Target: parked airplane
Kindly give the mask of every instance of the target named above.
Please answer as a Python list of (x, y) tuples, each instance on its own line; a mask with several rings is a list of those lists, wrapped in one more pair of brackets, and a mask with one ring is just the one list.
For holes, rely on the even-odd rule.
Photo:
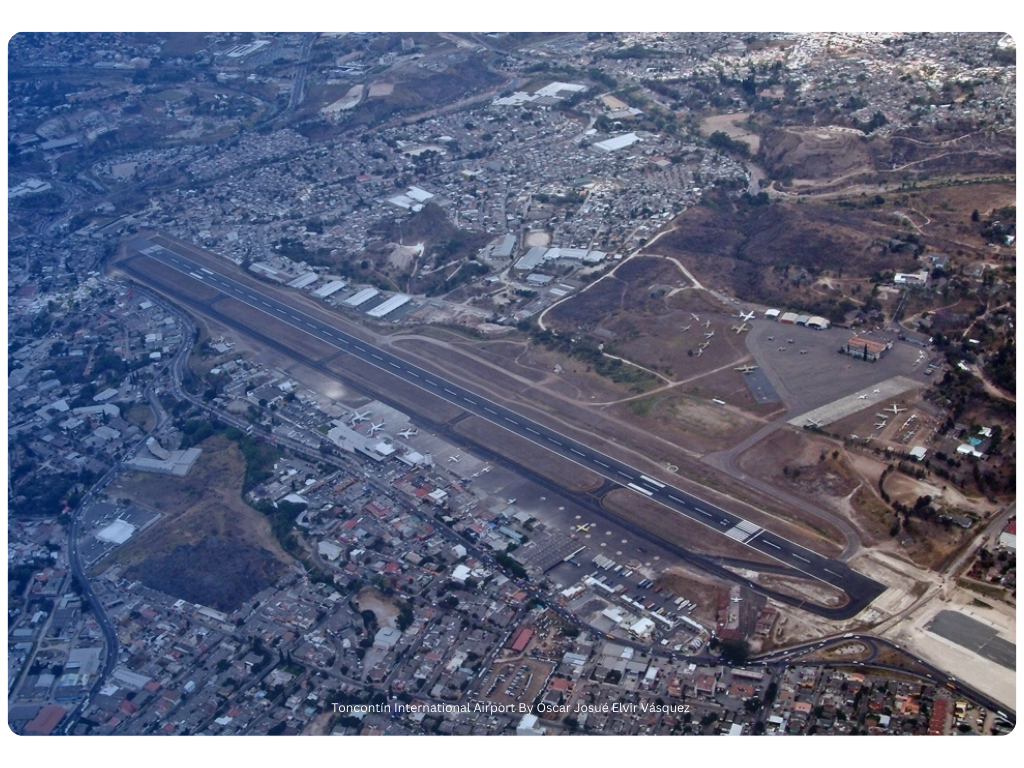
[(400, 436), (407, 439), (419, 433), (417, 429), (407, 429), (400, 432), (399, 433)]
[(368, 410), (362, 413), (355, 411), (351, 420), (350, 421), (350, 425), (354, 426), (356, 424), (366, 420), (372, 413), (372, 411)]
[(874, 424), (874, 428), (877, 429), (882, 429), (887, 426), (887, 420), (883, 420), (882, 422), (876, 423)]
[(695, 356), (698, 357), (699, 357), (702, 355), (704, 347), (700, 347), (697, 352)]
[(758, 366), (748, 365), (737, 367), (733, 370), (736, 370), (746, 374), (750, 373), (758, 369)]
[(694, 313), (691, 312), (691, 315), (692, 319), (697, 321), (700, 322), (700, 319), (698, 315)]
[(769, 335), (767, 338), (768, 341), (774, 341), (774, 337), (775, 338), (773, 335)]
[(508, 505), (514, 505), (517, 499), (514, 497), (508, 499), (507, 502)]
[(715, 334), (715, 331), (711, 331), (709, 332), (704, 334), (705, 338), (711, 339)]
[(691, 323), (681, 329), (681, 332), (685, 332), (689, 331), (692, 325), (692, 323)]
[(754, 311), (750, 311), (746, 313), (740, 312), (739, 317), (745, 322), (752, 320), (754, 317)]
[(459, 463), (460, 459), (458, 455), (453, 455), (447, 458), (449, 462)]
[(815, 420), (808, 418), (805, 424), (805, 428), (813, 427), (817, 428), (821, 428), (824, 424), (819, 420)]
[(481, 473), (488, 473), (493, 468), (489, 465), (484, 467), (481, 471)]
[(709, 328), (711, 323), (710, 319), (709, 319), (704, 322), (704, 326), (705, 328)]
[(888, 410), (891, 410), (895, 414), (908, 410), (905, 408), (898, 408), (897, 404), (893, 403)]
[(586, 523), (588, 524), (580, 524), (572, 527), (572, 530), (578, 532), (584, 533), (588, 533), (593, 524)]
[(744, 323), (740, 325), (732, 326), (732, 330), (737, 334), (739, 334), (749, 329), (748, 325), (744, 321)]
[(872, 394), (876, 394), (880, 393), (880, 389), (876, 389), (878, 388), (872, 390)]
[(803, 349), (799, 351), (801, 355), (804, 355), (808, 353), (808, 350)]
[(377, 424), (371, 424), (371, 425), (368, 431), (368, 435), (373, 435), (384, 428), (385, 422), (383, 421)]
[(864, 400), (867, 399), (867, 395), (865, 394), (858, 396), (858, 399)]

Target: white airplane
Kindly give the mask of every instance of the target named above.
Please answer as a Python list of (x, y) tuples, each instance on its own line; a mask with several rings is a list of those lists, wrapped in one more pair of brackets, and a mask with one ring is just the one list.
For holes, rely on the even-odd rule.
[(813, 427), (818, 428), (822, 428), (822, 423), (820, 420), (808, 419), (805, 424), (805, 428)]
[(880, 389), (873, 389), (872, 392), (872, 394), (876, 394), (880, 393)]
[(370, 429), (369, 427), (368, 435), (373, 435), (382, 430), (385, 426), (385, 422), (383, 421), (377, 424), (371, 424)]
[(744, 366), (737, 367), (733, 370), (739, 371), (746, 374), (750, 373), (758, 369), (758, 366), (750, 365), (746, 365)]
[(588, 524), (580, 524), (572, 527), (572, 530), (578, 532), (584, 533), (588, 533), (593, 524), (586, 523)]
[(491, 471), (492, 467), (489, 465), (484, 467), (481, 471), (481, 473), (487, 473)]
[(877, 429), (882, 429), (886, 427), (887, 425), (887, 420), (883, 420), (882, 422), (876, 423), (874, 424), (874, 428)]
[(752, 320), (754, 317), (754, 311), (750, 311), (746, 313), (740, 312), (739, 317), (745, 322)]
[(453, 456), (448, 457), (448, 462), (460, 463), (460, 459), (458, 455), (451, 455)]
[(400, 432), (399, 433), (400, 436), (407, 439), (419, 433), (417, 429), (407, 429)]
[(858, 399), (864, 400), (867, 399), (867, 395), (865, 394), (858, 396)]
[(709, 319), (704, 322), (704, 326), (705, 328), (709, 328), (711, 323), (710, 319)]
[(768, 341), (774, 341), (774, 337), (775, 338), (773, 335), (769, 335), (767, 338)]
[(368, 410), (362, 413), (355, 411), (351, 420), (350, 421), (350, 425), (354, 425), (362, 422), (366, 420), (372, 413), (372, 411)]
[(681, 329), (681, 332), (685, 332), (689, 331), (692, 325), (692, 323), (691, 323)]
[(692, 319), (697, 321), (700, 322), (700, 319), (698, 315), (694, 313), (691, 312), (691, 315)]
[(740, 602), (744, 599), (741, 597), (731, 597), (729, 602), (736, 603)]
[(704, 349), (703, 347), (700, 347), (697, 352), (695, 356), (699, 358), (702, 354)]
[(507, 503), (509, 505), (514, 505), (517, 499), (514, 497), (509, 499), (508, 498)]
[(704, 334), (705, 338), (711, 339), (715, 334), (715, 331), (711, 331), (709, 332)]
[(906, 408), (898, 408), (897, 404), (893, 403), (887, 411), (891, 409), (894, 415), (907, 410)]
[(798, 352), (802, 355), (804, 355), (808, 353), (808, 350), (803, 349)]
[(744, 323), (740, 325), (732, 326), (732, 329), (737, 335), (749, 329), (748, 325), (744, 321)]

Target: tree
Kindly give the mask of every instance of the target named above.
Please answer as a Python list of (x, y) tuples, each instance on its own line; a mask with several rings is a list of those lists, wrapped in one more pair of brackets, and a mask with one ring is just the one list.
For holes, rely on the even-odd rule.
[(737, 665), (741, 665), (745, 663), (749, 657), (750, 653), (750, 649), (749, 645), (745, 639), (730, 639), (721, 642), (720, 649), (721, 658), (729, 664)]

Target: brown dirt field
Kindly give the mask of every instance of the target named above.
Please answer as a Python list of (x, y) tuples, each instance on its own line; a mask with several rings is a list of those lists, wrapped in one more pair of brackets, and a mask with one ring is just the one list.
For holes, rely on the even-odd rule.
[(766, 564), (774, 564), (775, 561), (684, 516), (676, 513), (657, 503), (626, 489), (615, 489), (602, 498), (602, 506), (625, 520), (638, 525), (657, 536), (694, 552), (724, 556)]
[(488, 447), (493, 451), (526, 468), (557, 483), (571, 492), (587, 492), (599, 488), (604, 479), (580, 466), (492, 423), (471, 415), (454, 426), (453, 431)]
[(139, 403), (127, 410), (123, 415), (126, 420), (137, 426), (144, 432), (148, 432), (153, 426), (155, 422), (152, 410), (146, 403)]
[(369, 610), (374, 613), (379, 627), (395, 627), (400, 610), (385, 596), (374, 587), (366, 587), (357, 594), (354, 600), (360, 611)]
[(696, 456), (727, 449), (760, 427), (763, 423), (751, 419), (735, 408), (727, 408), (711, 403), (709, 399), (682, 392), (678, 387), (656, 394), (611, 407), (609, 411), (616, 416), (632, 423), (640, 428), (662, 436)]
[[(781, 429), (774, 433), (769, 440), (743, 454), (738, 463), (744, 471), (789, 491), (826, 503), (833, 508), (839, 508), (838, 501), (853, 492), (859, 484), (855, 474), (845, 463), (842, 448), (837, 448), (835, 442), (809, 432)], [(839, 458), (834, 458), (834, 452), (839, 450)]]
[(853, 494), (850, 505), (855, 513), (852, 520), (860, 535), (862, 543), (866, 546), (873, 546), (885, 542), (890, 538), (889, 533), (894, 517), (893, 511), (874, 493), (864, 485)]
[(180, 544), (196, 544), (210, 535), (233, 540), (267, 550), (283, 563), (291, 563), (292, 559), (280, 548), (265, 517), (245, 503), (240, 495), (246, 462), (236, 445), (222, 436), (214, 436), (200, 443), (203, 452), (188, 475), (184, 478), (140, 472), (125, 472), (120, 482), (121, 486), (110, 491), (118, 497), (125, 497), (161, 512), (165, 516), (150, 528), (130, 540), (112, 555), (113, 561), (125, 565), (136, 564), (153, 555), (161, 554)]
[(764, 587), (799, 598), (805, 599), (809, 602), (829, 607), (839, 607), (845, 605), (848, 601), (848, 597), (842, 591), (815, 580), (789, 577), (776, 574), (766, 574), (762, 573), (756, 581)]
[(224, 298), (217, 301), (214, 306), (217, 311), (228, 317), (236, 320), (244, 325), (257, 329), (262, 333), (273, 338), (299, 354), (313, 360), (325, 358), (338, 352), (338, 348), (320, 341), (307, 333), (232, 298)]
[(951, 525), (948, 530), (942, 524), (923, 521), (917, 518), (911, 517), (909, 523), (903, 528), (915, 541), (902, 550), (916, 564), (929, 569), (939, 569), (953, 555), (959, 551), (965, 543), (977, 534), (976, 530), (966, 530)]
[(703, 134), (708, 136), (717, 131), (725, 132), (730, 138), (746, 143), (749, 147), (752, 155), (758, 152), (760, 145), (760, 137), (739, 125), (749, 117), (749, 113), (740, 113), (736, 114), (726, 114), (709, 117), (701, 122), (700, 129)]
[[(674, 261), (651, 256), (632, 259), (585, 291), (552, 309), (548, 316), (552, 328), (564, 332), (593, 332), (598, 329), (610, 330), (615, 336), (610, 340), (594, 337), (604, 342), (606, 351), (668, 376), (672, 380), (688, 379), (703, 374), (731, 361), (738, 361), (748, 355), (742, 335), (737, 335), (730, 330), (737, 322), (696, 293), (679, 289), (690, 284)], [(711, 319), (711, 325), (707, 332), (715, 331), (712, 343), (697, 357), (698, 346), (705, 341), (703, 321)], [(701, 315), (702, 322), (695, 321), (690, 312)]]

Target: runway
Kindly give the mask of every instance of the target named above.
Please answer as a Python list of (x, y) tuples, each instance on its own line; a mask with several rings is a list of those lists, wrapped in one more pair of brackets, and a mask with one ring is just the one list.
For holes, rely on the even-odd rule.
[[(122, 264), (129, 273), (134, 259), (149, 258), (177, 271), (206, 287), (203, 292), (208, 295), (211, 288), (222, 295), (239, 301), (314, 338), (496, 425), (638, 494), (656, 501), (667, 508), (779, 562), (794, 570), (843, 590), (850, 599), (846, 606), (829, 609), (807, 604), (804, 608), (838, 620), (856, 615), (884, 590), (885, 586), (851, 569), (842, 562), (826, 558), (694, 495), (644, 474), (635, 468), (508, 408), (503, 405), (340, 330), (294, 307), (194, 261), (186, 254), (160, 245), (147, 238), (136, 238), (128, 243), (129, 253), (138, 254)], [(191, 303), (199, 301), (179, 291), (179, 297)]]

